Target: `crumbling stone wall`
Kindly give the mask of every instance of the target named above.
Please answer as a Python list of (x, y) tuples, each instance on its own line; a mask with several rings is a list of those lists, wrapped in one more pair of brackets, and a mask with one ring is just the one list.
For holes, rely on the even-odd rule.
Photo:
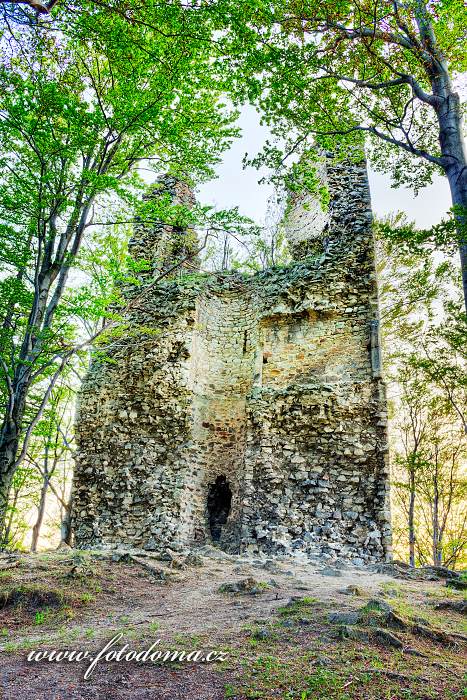
[[(94, 361), (81, 391), (78, 411), (74, 517), (76, 539), (78, 546), (130, 546), (163, 551), (214, 541), (227, 551), (302, 552), (333, 558), (340, 556), (366, 561), (390, 556), (385, 392), (380, 376), (377, 323), (377, 302), (370, 201), (365, 163), (340, 163), (328, 158), (322, 169), (330, 191), (329, 209), (321, 218), (310, 195), (302, 195), (290, 204), (287, 224), (294, 260), (288, 267), (269, 269), (252, 276), (230, 273), (181, 276), (148, 287), (144, 300), (128, 314), (131, 325), (157, 329), (157, 335), (142, 334), (121, 341), (112, 352), (111, 363)], [(139, 226), (130, 249), (142, 258), (161, 250), (158, 237)], [(159, 226), (166, 242), (171, 235), (166, 226)], [(127, 291), (128, 297), (141, 293), (141, 288)], [(222, 503), (212, 505), (220, 492)]]

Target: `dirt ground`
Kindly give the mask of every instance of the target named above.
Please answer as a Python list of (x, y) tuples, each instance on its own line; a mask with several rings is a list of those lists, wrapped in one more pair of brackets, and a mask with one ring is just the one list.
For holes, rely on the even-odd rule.
[[(212, 550), (192, 561), (159, 562), (154, 559), (115, 555), (75, 552), (12, 556), (0, 566), (0, 699), (9, 700), (123, 700), (129, 698), (159, 700), (214, 700), (255, 698), (293, 700), (390, 700), (442, 698), (453, 700), (467, 697), (463, 681), (467, 631), (462, 611), (436, 608), (443, 601), (460, 603), (464, 593), (447, 588), (442, 581), (409, 581), (370, 571), (306, 562), (300, 559), (235, 557)], [(212, 662), (100, 660), (88, 680), (83, 678), (90, 661), (28, 661), (28, 654), (45, 650), (85, 650), (94, 657), (116, 633), (123, 635), (114, 648), (128, 644), (128, 649), (143, 652), (158, 640), (157, 649), (195, 652), (222, 651), (224, 659)], [(381, 620), (393, 619), (389, 626)], [(376, 604), (376, 617), (371, 611)]]

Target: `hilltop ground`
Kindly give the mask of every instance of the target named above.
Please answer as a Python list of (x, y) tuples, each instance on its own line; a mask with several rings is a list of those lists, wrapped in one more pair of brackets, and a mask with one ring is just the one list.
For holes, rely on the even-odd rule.
[[(403, 570), (383, 568), (383, 573), (306, 562), (302, 559), (233, 557), (210, 548), (202, 556), (176, 557), (162, 562), (147, 556), (118, 553), (77, 552), (0, 556), (0, 697), (4, 700), (213, 700), (259, 698), (266, 700), (422, 700), (435, 699), (452, 700), (467, 697), (462, 675), (466, 659), (465, 592), (446, 586), (444, 580), (413, 580), (405, 578)], [(89, 662), (26, 661), (32, 650), (84, 650), (95, 654), (119, 631), (124, 635), (115, 648), (128, 644), (128, 650), (145, 651), (159, 638), (158, 649), (188, 652), (222, 650), (226, 659), (215, 662), (100, 661), (87, 681), (83, 677)], [(460, 578), (451, 585), (461, 587)]]

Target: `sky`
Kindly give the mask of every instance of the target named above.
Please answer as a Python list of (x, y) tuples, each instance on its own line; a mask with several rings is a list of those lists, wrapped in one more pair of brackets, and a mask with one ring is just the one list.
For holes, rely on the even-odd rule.
[[(264, 220), (267, 207), (267, 201), (273, 190), (270, 185), (259, 185), (260, 174), (253, 168), (243, 169), (242, 160), (246, 151), (250, 156), (259, 152), (269, 132), (266, 127), (260, 125), (259, 116), (253, 108), (245, 107), (242, 111), (239, 124), (242, 129), (242, 137), (234, 142), (230, 150), (225, 153), (223, 161), (217, 168), (218, 179), (202, 185), (198, 190), (197, 195), (200, 202), (213, 205), (220, 209), (238, 206), (241, 213), (250, 217), (259, 223)], [(369, 177), (373, 211), (375, 215), (381, 216), (398, 211), (404, 211), (410, 220), (414, 220), (419, 227), (427, 228), (440, 221), (451, 206), (449, 190), (446, 178), (437, 177), (432, 185), (426, 188), (415, 197), (412, 191), (405, 188), (392, 189), (389, 176), (369, 170)]]

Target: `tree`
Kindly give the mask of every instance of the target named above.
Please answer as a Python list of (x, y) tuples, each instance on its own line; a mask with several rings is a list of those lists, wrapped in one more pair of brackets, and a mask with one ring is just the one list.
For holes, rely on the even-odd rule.
[(462, 511), (467, 493), (467, 478), (465, 472), (465, 466), (467, 454), (465, 438), (458, 424), (445, 419), (441, 411), (441, 416), (436, 414), (430, 424), (429, 442), (430, 446), (427, 462), (428, 468), (422, 471), (420, 482), (420, 508), (424, 523), (424, 530), (428, 534), (427, 543), (422, 551), (424, 543), (420, 538), (419, 549), (421, 555), (430, 556), (435, 566), (455, 566), (459, 560), (463, 561), (467, 539), (467, 514)]
[(37, 516), (32, 528), (31, 551), (36, 553), (46, 510), (46, 502), (50, 490), (57, 500), (62, 511), (68, 511), (67, 499), (62, 487), (60, 493), (58, 483), (55, 487), (55, 480), (63, 481), (59, 477), (67, 472), (67, 465), (71, 460), (72, 433), (73, 419), (73, 405), (75, 397), (75, 392), (65, 384), (62, 377), (59, 385), (53, 391), (43, 416), (36, 426), (24, 463), (40, 475), (41, 483), (39, 498), (37, 505)]
[(31, 527), (30, 522), (30, 517), (31, 509), (37, 500), (37, 495), (40, 488), (40, 476), (36, 470), (31, 469), (29, 465), (22, 462), (15, 471), (10, 487), (10, 496), (5, 515), (5, 523), (3, 535), (3, 542), (11, 549), (18, 549), (23, 550), (25, 547), (25, 541)]
[(414, 239), (419, 233), (403, 216), (398, 215), (376, 225), (378, 270), (380, 286), (383, 339), (383, 355), (391, 413), (390, 429), (392, 473), (393, 519), (396, 550), (403, 551), (407, 548), (410, 565), (429, 563), (455, 566), (462, 563), (462, 552), (466, 537), (466, 522), (462, 507), (466, 491), (467, 445), (465, 426), (467, 399), (467, 361), (466, 346), (460, 340), (465, 333), (465, 319), (458, 290), (459, 270), (448, 257), (430, 252), (424, 243), (417, 252), (402, 245), (398, 230), (411, 230)]
[[(11, 487), (7, 515), (7, 526), (5, 530), (5, 542), (9, 548), (22, 549), (26, 546), (29, 538), (31, 551), (36, 552), (44, 529), (44, 524), (48, 526), (47, 536), (54, 535), (61, 529), (61, 541), (70, 544), (72, 536), (67, 527), (71, 506), (71, 488), (74, 423), (74, 407), (76, 392), (80, 379), (76, 369), (80, 368), (76, 360), (61, 376), (50, 397), (48, 404), (36, 426), (30, 439), (26, 456), (16, 471)], [(34, 519), (31, 523), (31, 518), (35, 513)]]
[[(410, 565), (432, 563), (436, 566), (455, 566), (463, 563), (467, 536), (467, 524), (464, 506), (467, 489), (466, 467), (467, 449), (465, 437), (461, 426), (453, 413), (445, 414), (445, 405), (433, 386), (428, 383), (408, 365), (399, 374), (398, 378), (402, 393), (397, 404), (397, 414), (393, 416), (393, 478), (392, 482), (395, 510), (394, 515), (396, 534), (399, 546), (408, 540), (409, 560)], [(401, 528), (401, 518), (404, 522)]]
[(274, 266), (288, 263), (290, 260), (284, 220), (286, 208), (285, 202), (286, 198), (285, 192), (277, 192), (269, 198), (264, 225), (261, 232), (252, 242), (251, 260), (249, 262), (250, 268), (255, 269), (266, 269)]
[[(283, 149), (269, 143), (258, 163), (266, 161), (275, 168), (281, 168), (288, 156), (306, 151), (311, 140), (320, 147), (333, 151), (338, 143), (344, 155), (360, 144), (359, 136), (365, 135), (374, 166), (392, 174), (396, 184), (404, 183), (418, 188), (429, 182), (433, 171), (441, 171), (449, 181), (457, 226), (456, 238), (461, 260), (463, 293), (467, 310), (467, 168), (460, 98), (455, 86), (457, 76), (466, 68), (465, 31), (467, 13), (463, 0), (442, 0), (432, 3), (425, 0), (324, 0), (320, 3), (309, 0), (259, 0), (253, 4), (220, 3), (221, 8), (229, 7), (231, 31), (225, 39), (224, 51), (229, 57), (229, 69), (237, 72), (237, 95), (259, 105), (276, 136), (284, 142)], [(219, 24), (226, 23), (219, 9)]]
[[(207, 31), (202, 17), (178, 4), (155, 5), (150, 19), (159, 29), (136, 27), (106, 11), (94, 11), (90, 24), (76, 22), (69, 32), (64, 15), (58, 31), (43, 32), (37, 26), (17, 37), (3, 57), (0, 69), (0, 237), (3, 245), (0, 257), (0, 374), (3, 415), (0, 436), (0, 534), (3, 530), (9, 490), (14, 474), (27, 452), (28, 442), (66, 365), (79, 347), (76, 317), (89, 315), (88, 300), (70, 293), (76, 268), (80, 250), (93, 227), (134, 219), (135, 205), (145, 186), (136, 169), (142, 164), (155, 173), (169, 170), (186, 178), (212, 176), (211, 166), (236, 132), (220, 98), (211, 67), (211, 44), (203, 39)], [(104, 304), (91, 310), (105, 318), (110, 313)]]
[(402, 413), (398, 413), (396, 424), (400, 445), (393, 446), (393, 460), (398, 472), (402, 472), (402, 479), (393, 479), (393, 486), (407, 522), (408, 536), (409, 562), (411, 566), (415, 566), (416, 534), (416, 520), (415, 516), (416, 500), (419, 488), (420, 473), (425, 465), (425, 456), (423, 450), (425, 434), (427, 429), (427, 418), (425, 409), (426, 401), (426, 387), (422, 382), (419, 374), (414, 375), (410, 368), (403, 365), (397, 376), (398, 386), (402, 389), (398, 408), (403, 407)]

